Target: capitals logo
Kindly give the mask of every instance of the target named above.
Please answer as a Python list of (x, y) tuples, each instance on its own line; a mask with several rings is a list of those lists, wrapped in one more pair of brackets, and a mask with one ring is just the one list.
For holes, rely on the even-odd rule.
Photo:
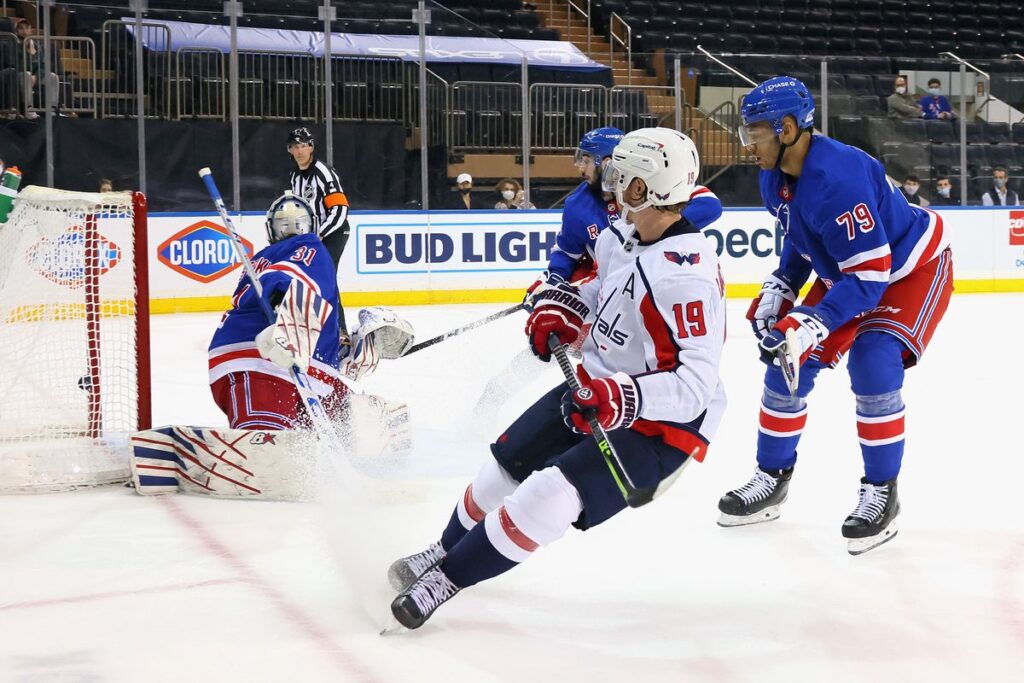
[(691, 253), (685, 254), (678, 252), (665, 251), (663, 253), (666, 259), (671, 262), (681, 266), (685, 263), (692, 265), (698, 265), (700, 262), (700, 253)]

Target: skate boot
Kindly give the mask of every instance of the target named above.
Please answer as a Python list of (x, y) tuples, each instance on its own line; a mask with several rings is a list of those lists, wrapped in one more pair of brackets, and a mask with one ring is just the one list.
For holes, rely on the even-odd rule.
[(433, 613), (438, 607), (458, 593), (460, 588), (454, 585), (440, 569), (436, 567), (426, 572), (409, 587), (398, 595), (391, 604), (391, 611), (396, 620), (407, 629), (415, 629), (421, 626)]
[(897, 493), (897, 482), (896, 477), (880, 485), (870, 484), (862, 477), (860, 487), (858, 504), (854, 511), (847, 517), (842, 526), (842, 534), (848, 541), (848, 552), (852, 555), (858, 555), (878, 546), (894, 538), (898, 531), (896, 519), (901, 511)]
[(740, 526), (770, 521), (780, 517), (780, 507), (787, 497), (789, 481), (792, 475), (793, 469), (770, 471), (757, 467), (751, 480), (744, 485), (725, 494), (720, 500), (718, 506), (721, 513), (718, 524), (724, 527)]
[(405, 590), (410, 586), (421, 576), (434, 567), (445, 557), (446, 553), (440, 543), (433, 543), (426, 550), (397, 560), (390, 565), (388, 572), (388, 580), (393, 589), (400, 592)]

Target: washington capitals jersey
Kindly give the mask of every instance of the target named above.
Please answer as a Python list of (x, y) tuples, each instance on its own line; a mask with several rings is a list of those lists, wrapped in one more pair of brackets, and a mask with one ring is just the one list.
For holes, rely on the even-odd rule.
[(630, 253), (624, 249), (620, 220), (599, 236), (596, 243), (597, 277), (580, 286), (581, 295), (591, 309), (592, 326), (583, 346), (583, 365), (591, 377), (607, 377), (621, 371), (631, 376), (636, 383), (639, 403), (636, 420), (630, 429), (660, 438), (701, 460), (717, 429), (726, 404), (725, 389), (718, 375), (725, 334), (724, 288), (714, 244), (689, 222), (681, 220), (666, 231), (660, 239), (649, 243), (639, 242)]
[(795, 179), (776, 169), (760, 171), (760, 188), (765, 206), (777, 217), (785, 234), (780, 267), (797, 287), (806, 282), (812, 269), (829, 289), (816, 308), (825, 318), (832, 331), (861, 313), (875, 307), (887, 287), (937, 257), (948, 245), (941, 218), (934, 212), (909, 204), (896, 186), (889, 182), (881, 164), (863, 151), (828, 138), (814, 135), (799, 177)]
[[(587, 182), (582, 182), (566, 199), (562, 216), (562, 223), (550, 261), (548, 271), (569, 279), (581, 258), (586, 254), (594, 258), (594, 245), (600, 232), (619, 217), (619, 208), (614, 200), (605, 200), (601, 191), (594, 191)], [(717, 197), (706, 187), (696, 186), (682, 215), (699, 229), (705, 228), (721, 216), (723, 207)]]
[[(291, 380), (288, 372), (260, 355), (255, 342), (256, 336), (269, 325), (248, 276), (243, 272), (232, 298), (233, 307), (224, 314), (209, 346), (209, 379), (211, 383), (232, 372), (254, 371)], [(294, 279), (300, 280), (307, 288), (332, 303), (337, 301), (338, 292), (336, 274), (330, 254), (317, 235), (308, 234), (291, 237), (264, 248), (253, 257), (253, 265), (263, 290), (262, 297), (272, 305), (280, 300)], [(338, 377), (339, 341), (338, 314), (335, 308), (323, 326), (309, 369), (312, 387), (321, 394), (329, 392), (318, 382), (319, 376)]]

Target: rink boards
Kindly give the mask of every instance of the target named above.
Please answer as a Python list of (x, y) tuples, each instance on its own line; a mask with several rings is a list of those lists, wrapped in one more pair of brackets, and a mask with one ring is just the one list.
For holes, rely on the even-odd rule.
[[(524, 289), (546, 265), (561, 221), (561, 211), (407, 211), (350, 213), (351, 236), (340, 265), (341, 288), (346, 306), (519, 301)], [(215, 215), (208, 213), (154, 213), (149, 218), (150, 289), (153, 313), (225, 310), (241, 270)], [(952, 242), (957, 292), (999, 292), (1024, 291), (1024, 210), (971, 207), (939, 210)], [(764, 275), (776, 267), (783, 234), (772, 216), (764, 209), (727, 209), (721, 218), (704, 231), (717, 245), (729, 296), (746, 297), (756, 292)], [(266, 245), (264, 213), (242, 213), (236, 220), (247, 247), (257, 251)]]

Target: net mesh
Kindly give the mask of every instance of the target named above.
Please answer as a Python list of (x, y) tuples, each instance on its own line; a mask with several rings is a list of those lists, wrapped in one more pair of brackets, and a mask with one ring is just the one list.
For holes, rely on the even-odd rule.
[(136, 294), (135, 225), (132, 193), (75, 193), (29, 186), (20, 193), (7, 223), (0, 226), (0, 491), (58, 490), (125, 480), (128, 476), (128, 436), (138, 428), (139, 391), (136, 334)]

